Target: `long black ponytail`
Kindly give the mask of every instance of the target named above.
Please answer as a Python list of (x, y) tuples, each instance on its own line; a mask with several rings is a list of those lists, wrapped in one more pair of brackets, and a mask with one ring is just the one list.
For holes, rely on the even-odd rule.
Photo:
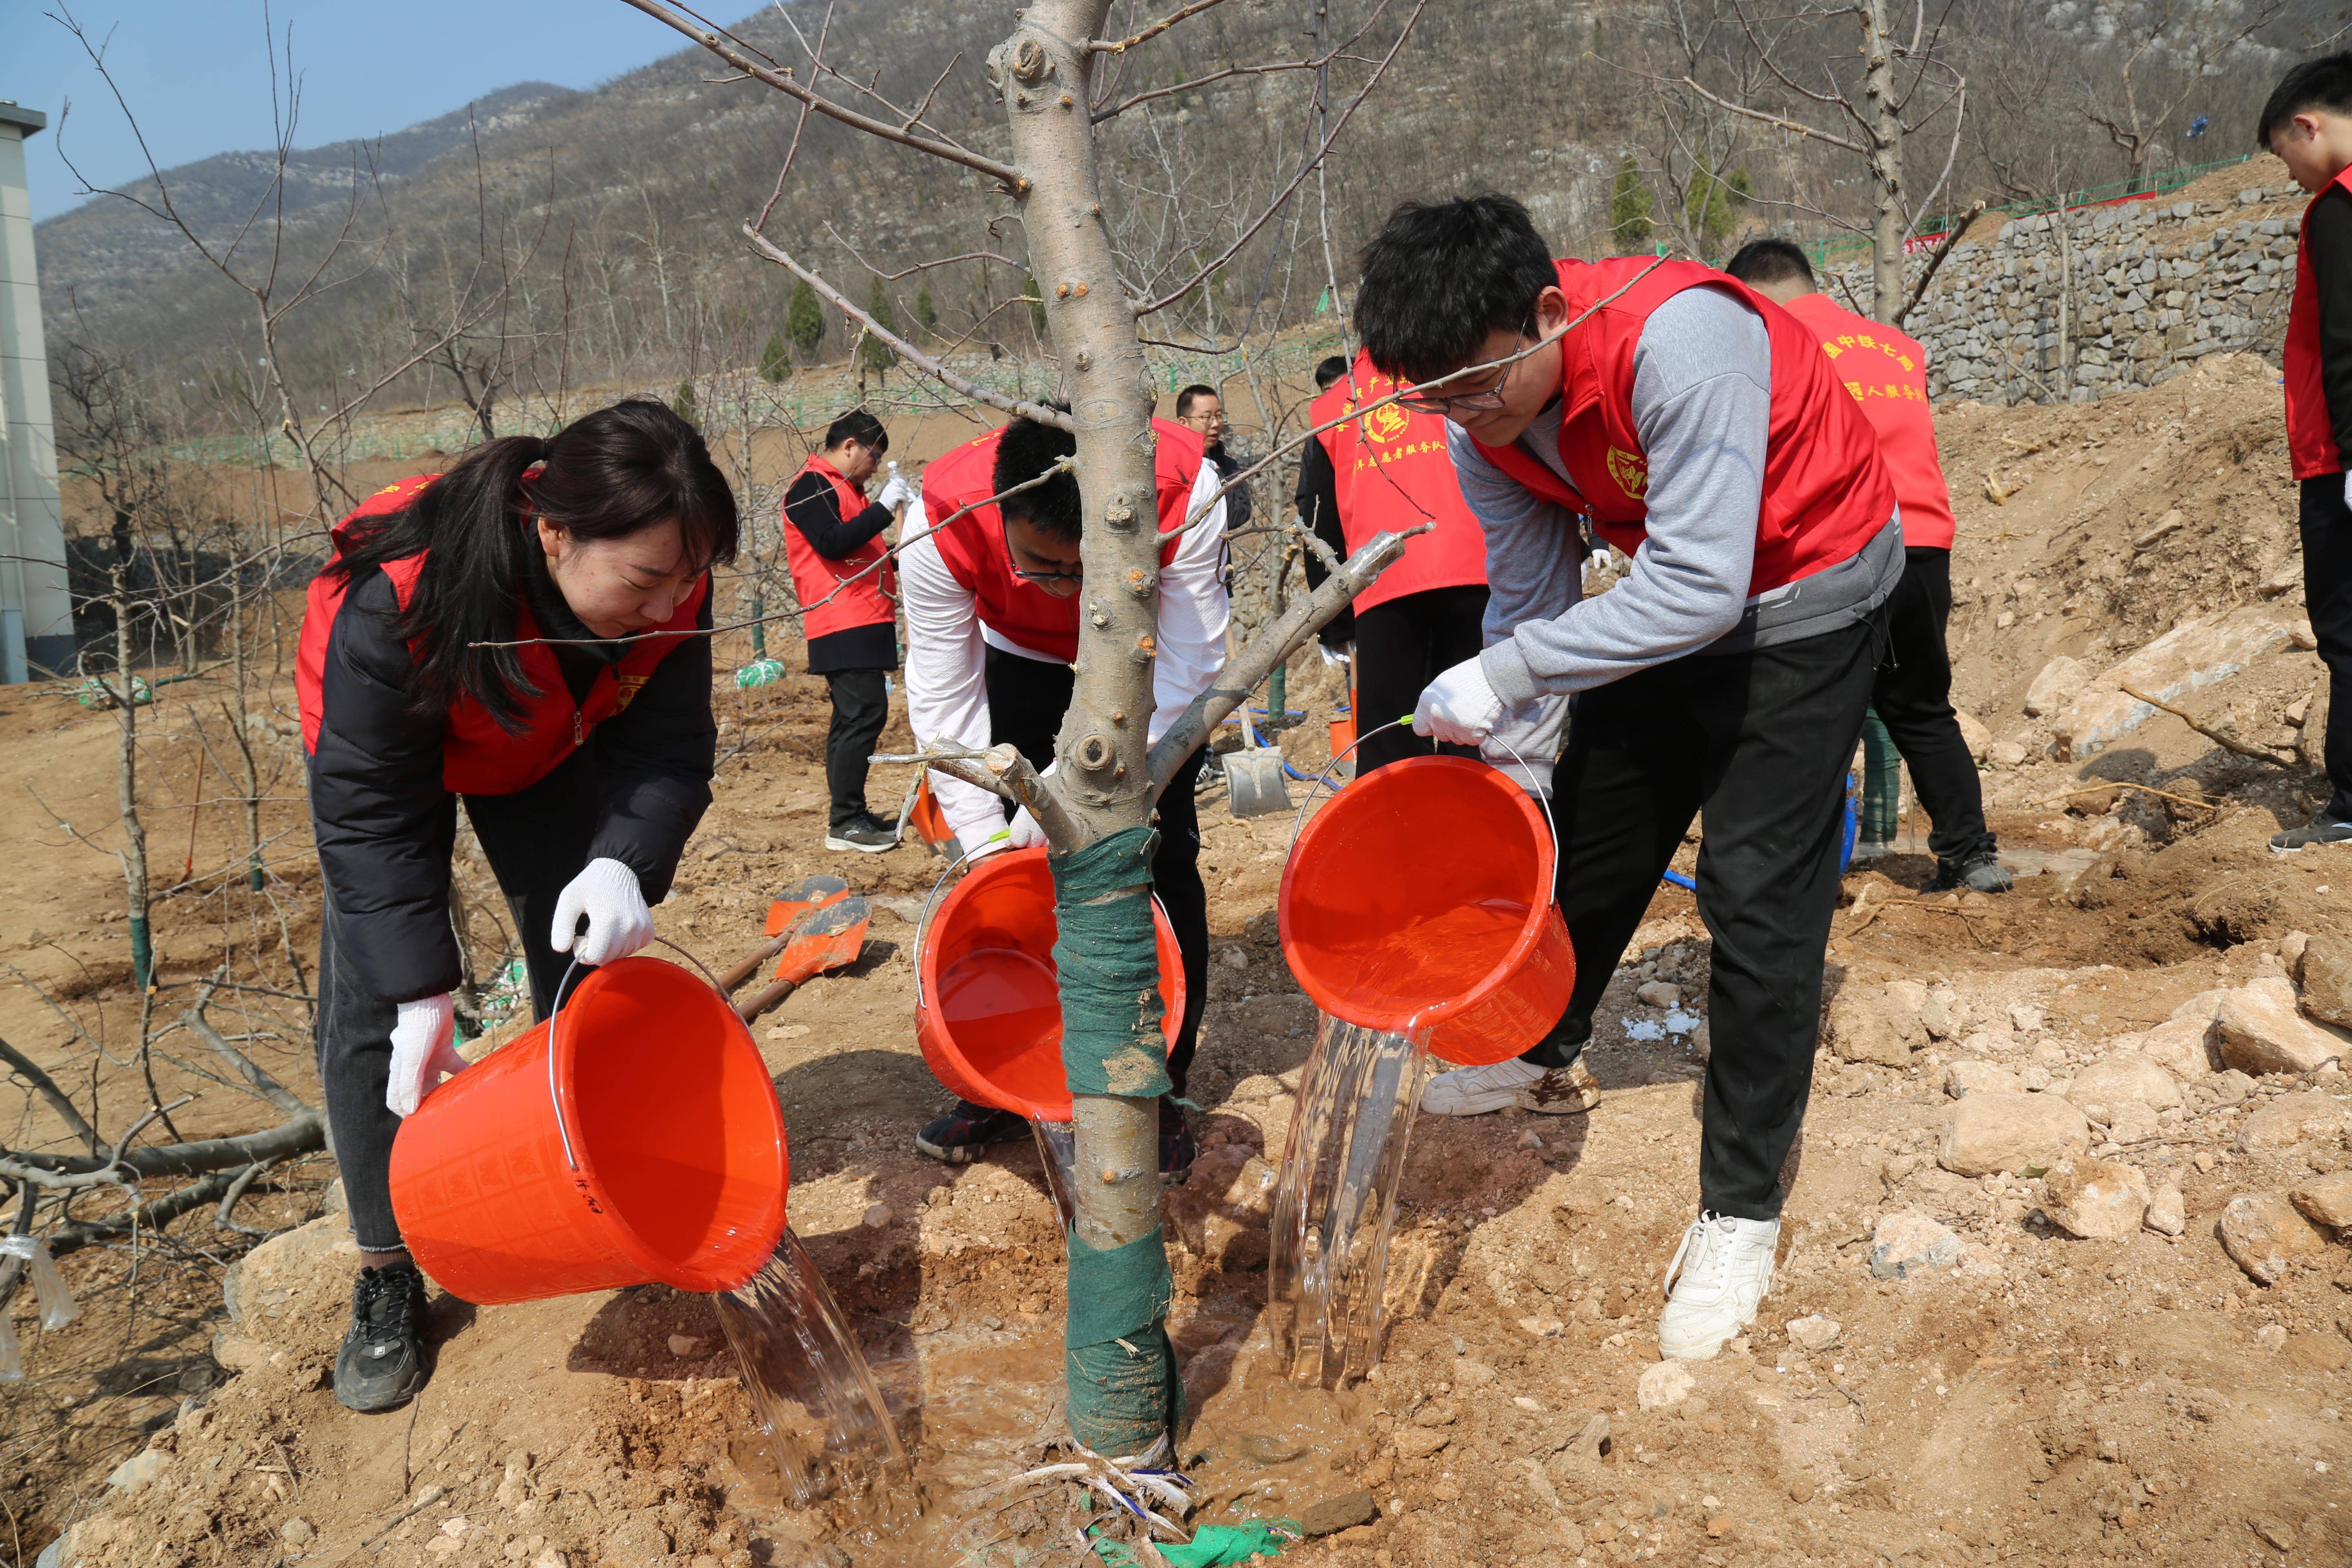
[(471, 646), (513, 638), (532, 553), (541, 550), (532, 519), (541, 518), (581, 542), (616, 540), (675, 518), (688, 555), (705, 564), (734, 560), (740, 521), (734, 495), (695, 427), (663, 404), (635, 398), (590, 414), (547, 438), (511, 436), (478, 445), (417, 494), (405, 509), (368, 523), (326, 569), (350, 581), (381, 565), (424, 552), (425, 558), (400, 623), (399, 633), (415, 649), (418, 700), (444, 706), (462, 695), (478, 701), (509, 730), (520, 730), (527, 700), (539, 694), (524, 676), (518, 650)]

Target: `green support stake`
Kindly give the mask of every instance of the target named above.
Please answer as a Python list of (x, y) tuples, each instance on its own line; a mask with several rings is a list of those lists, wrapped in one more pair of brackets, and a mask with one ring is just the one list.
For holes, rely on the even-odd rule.
[(1878, 847), (1881, 852), (1893, 843), (1899, 826), (1900, 756), (1889, 732), (1873, 708), (1866, 713), (1863, 734), (1865, 761), (1864, 790), (1857, 836), (1857, 857), (1864, 846)]
[(152, 985), (153, 973), (153, 956), (149, 918), (142, 913), (129, 917), (134, 983), (142, 994)]

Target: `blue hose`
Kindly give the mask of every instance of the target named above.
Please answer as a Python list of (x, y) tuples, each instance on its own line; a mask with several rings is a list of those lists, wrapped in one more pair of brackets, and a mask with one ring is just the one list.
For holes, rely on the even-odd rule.
[[(1850, 772), (1844, 796), (1840, 868), (1842, 876), (1850, 866), (1858, 831), (1858, 795), (1860, 785), (1857, 776)], [(1663, 872), (1663, 881), (1696, 892), (1695, 880), (1685, 874), (1670, 869)]]

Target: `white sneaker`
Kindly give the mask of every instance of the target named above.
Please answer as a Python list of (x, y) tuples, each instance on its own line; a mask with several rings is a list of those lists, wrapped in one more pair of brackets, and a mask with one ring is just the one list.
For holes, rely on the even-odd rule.
[(1658, 1322), (1661, 1356), (1687, 1361), (1712, 1359), (1730, 1339), (1754, 1321), (1760, 1301), (1769, 1292), (1780, 1226), (1779, 1220), (1756, 1221), (1703, 1212), (1688, 1228), (1665, 1274), (1669, 1299)]
[(1521, 1091), (1546, 1077), (1546, 1069), (1516, 1058), (1496, 1063), (1450, 1070), (1433, 1076), (1423, 1090), (1420, 1107), (1424, 1113), (1450, 1116), (1475, 1116), (1510, 1108), (1518, 1102)]

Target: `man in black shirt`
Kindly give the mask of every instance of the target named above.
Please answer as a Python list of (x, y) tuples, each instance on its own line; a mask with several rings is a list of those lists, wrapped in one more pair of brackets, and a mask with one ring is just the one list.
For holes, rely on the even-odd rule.
[(834, 708), (824, 751), (831, 814), (824, 846), (830, 850), (881, 853), (898, 845), (899, 826), (867, 811), (865, 790), (869, 757), (887, 719), (887, 673), (898, 668), (896, 585), (883, 533), (915, 494), (915, 487), (893, 469), (877, 500), (867, 504), (862, 486), (875, 475), (888, 449), (888, 435), (874, 416), (859, 408), (842, 415), (827, 428), (824, 449), (810, 458), (789, 488), (782, 507), (787, 553), (802, 610), (811, 673), (825, 675)]

